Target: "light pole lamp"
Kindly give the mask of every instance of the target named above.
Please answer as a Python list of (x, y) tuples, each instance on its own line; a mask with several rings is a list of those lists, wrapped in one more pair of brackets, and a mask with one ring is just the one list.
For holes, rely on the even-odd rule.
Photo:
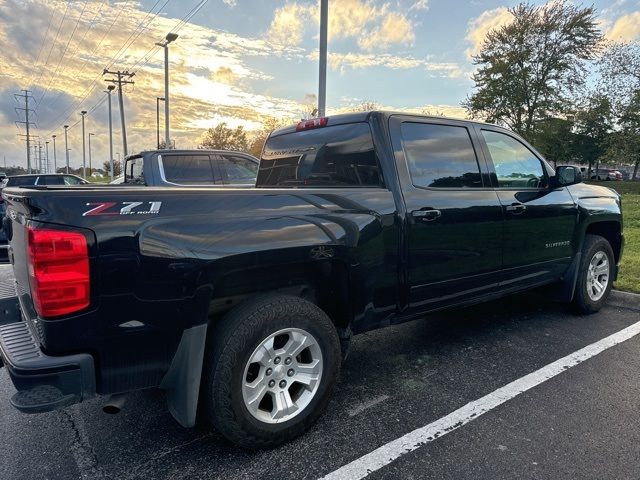
[[(160, 147), (160, 140), (159, 119), (159, 102), (161, 101), (165, 101), (165, 97), (156, 97), (156, 101), (157, 119), (156, 117), (157, 123), (157, 148), (159, 151)], [(165, 148), (169, 148), (166, 145), (165, 146)]]
[(170, 138), (169, 107), (169, 52), (168, 45), (179, 37), (176, 33), (168, 33), (165, 38), (165, 42), (158, 42), (154, 45), (164, 48), (165, 90), (164, 98), (165, 106), (165, 147), (170, 150), (171, 146)]
[(108, 85), (105, 92), (108, 96), (108, 110), (109, 132), (109, 154), (110, 174), (110, 178), (112, 182), (114, 178), (114, 174), (113, 143), (112, 120), (112, 115), (111, 92), (115, 89), (115, 85)]
[(87, 179), (86, 178), (86, 148), (85, 139), (86, 141), (85, 132), (85, 116), (88, 112), (84, 110), (80, 112), (82, 120), (82, 140), (83, 162), (82, 166), (83, 174), (83, 178)]
[(92, 158), (91, 141), (91, 137), (96, 135), (95, 134), (90, 132), (88, 134), (88, 138), (89, 158), (89, 175), (91, 178), (92, 172)]
[(57, 173), (57, 166), (56, 147), (56, 135), (52, 135), (53, 143), (53, 157), (54, 163), (53, 165), (54, 169), (54, 173)]

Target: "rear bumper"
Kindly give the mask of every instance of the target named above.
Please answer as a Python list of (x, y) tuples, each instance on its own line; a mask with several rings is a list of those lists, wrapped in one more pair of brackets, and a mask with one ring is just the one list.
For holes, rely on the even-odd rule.
[(42, 352), (38, 342), (23, 319), (12, 283), (13, 278), (6, 266), (2, 266), (0, 290), (0, 366), (4, 364), (17, 391), (11, 399), (12, 406), (25, 413), (36, 413), (50, 411), (73, 404), (94, 396), (96, 392), (95, 375), (93, 357), (88, 354), (77, 354), (65, 356), (49, 356)]
[(78, 354), (56, 357), (46, 355), (41, 350), (24, 321), (0, 325), (0, 356), (18, 392), (11, 399), (12, 406), (25, 413), (36, 413), (50, 411), (80, 402), (95, 395), (95, 376), (93, 358), (88, 354)]

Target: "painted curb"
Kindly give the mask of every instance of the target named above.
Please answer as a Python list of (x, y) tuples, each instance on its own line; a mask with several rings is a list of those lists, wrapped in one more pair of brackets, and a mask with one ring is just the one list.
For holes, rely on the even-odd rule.
[(612, 290), (608, 302), (608, 304), (617, 306), (621, 307), (632, 308), (640, 308), (640, 294), (638, 294), (616, 290)]

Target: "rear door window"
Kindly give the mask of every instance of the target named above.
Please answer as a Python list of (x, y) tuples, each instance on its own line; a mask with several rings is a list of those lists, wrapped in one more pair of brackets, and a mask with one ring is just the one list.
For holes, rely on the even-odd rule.
[(369, 125), (363, 122), (357, 123), (331, 126), (270, 137), (265, 144), (258, 172), (256, 187), (341, 187), (345, 186), (368, 187), (382, 187), (382, 179)]
[(418, 187), (447, 188), (475, 188), (482, 187), (481, 173), (475, 151), (467, 127), (448, 125), (406, 122), (401, 125), (402, 142), (413, 185)]
[(213, 155), (212, 157), (216, 158), (217, 162), (224, 175), (226, 183), (233, 184), (254, 184), (255, 182), (258, 169), (258, 164), (255, 162), (238, 155), (227, 154), (223, 155)]
[(181, 185), (220, 185), (224, 183), (222, 173), (215, 160), (208, 155), (162, 155), (162, 165), (165, 179), (169, 182)]

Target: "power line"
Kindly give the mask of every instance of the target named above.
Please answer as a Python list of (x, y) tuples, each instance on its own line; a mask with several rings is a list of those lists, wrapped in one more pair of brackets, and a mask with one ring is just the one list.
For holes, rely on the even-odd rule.
[[(58, 123), (58, 120), (64, 116), (64, 120), (60, 121), (60, 125), (64, 124), (71, 116), (86, 100), (95, 88), (97, 81), (103, 74), (99, 74), (87, 88), (83, 93), (80, 101), (70, 107), (57, 117), (52, 123)], [(209, 0), (200, 0), (181, 20), (177, 22), (170, 32), (175, 33), (181, 30), (189, 21), (193, 16), (201, 10), (203, 6), (207, 4)], [(142, 67), (148, 64), (153, 54), (158, 51), (160, 47), (154, 46), (144, 55), (137, 60), (128, 70), (132, 70), (138, 66)], [(157, 16), (164, 7), (168, 4), (170, 0), (166, 0), (157, 12), (148, 20), (147, 25), (143, 29), (139, 30), (136, 36), (133, 40), (134, 41), (140, 36), (147, 27)], [(133, 34), (132, 32), (129, 38), (107, 65), (111, 66), (116, 60), (118, 55), (124, 54), (133, 42), (129, 42), (130, 44), (123, 50), (124, 47)], [(106, 101), (106, 97), (102, 97), (88, 112), (91, 113)], [(157, 0), (145, 17), (146, 20), (160, 0)], [(73, 128), (79, 124), (81, 120), (78, 120), (68, 128)], [(54, 128), (48, 135), (56, 131)]]
[[(83, 62), (83, 67), (79, 74), (75, 74), (76, 78), (81, 78), (86, 70), (87, 59), (95, 53), (111, 30), (113, 26), (120, 16), (127, 2), (124, 2), (120, 8), (114, 20), (109, 27), (108, 31), (103, 35), (100, 41), (88, 55), (86, 59)], [(105, 0), (101, 5), (99, 10), (90, 22), (90, 24), (79, 43), (82, 44), (89, 32), (93, 27), (97, 19), (100, 15), (105, 5), (109, 4), (109, 0)], [(49, 105), (53, 106), (62, 94), (62, 90), (59, 90), (55, 95), (48, 103)]]
[(64, 50), (57, 64), (56, 69), (53, 74), (47, 86), (39, 99), (36, 104), (36, 110), (38, 107), (49, 90), (50, 87), (57, 74), (60, 67), (62, 61), (66, 55), (69, 45), (78, 27), (79, 23), (83, 16), (87, 5), (89, 0), (85, 0), (82, 10), (77, 20), (73, 30), (68, 40)]
[[(55, 11), (54, 7), (53, 9), (52, 7), (51, 12), (51, 13), (46, 31), (43, 37), (42, 41), (36, 60), (34, 64), (34, 68), (37, 68), (37, 65), (40, 60), (41, 55), (51, 26)], [(35, 75), (35, 70), (29, 81), (29, 86)]]
[[(166, 0), (164, 4), (160, 8), (147, 22), (147, 26), (140, 28), (149, 16), (153, 10), (161, 0), (157, 0), (155, 3), (147, 13), (141, 22), (139, 22), (135, 32), (130, 35), (123, 45), (111, 59), (105, 68), (107, 69), (112, 66), (120, 55), (125, 53), (126, 51), (131, 45), (141, 34), (147, 27), (149, 23), (153, 21), (164, 7), (168, 4), (170, 0)], [(98, 74), (83, 93), (80, 101), (66, 110), (55, 119), (53, 123), (57, 123), (58, 119), (66, 115), (65, 119), (60, 123), (63, 123), (72, 115), (73, 111), (77, 110), (92, 92), (95, 88), (97, 82), (100, 78), (102, 74)], [(128, 41), (135, 35), (135, 37), (132, 42)], [(127, 46), (127, 42), (130, 44)]]
[(70, 4), (72, 0), (68, 0), (66, 6), (62, 19), (59, 25), (55, 36), (48, 53), (44, 64), (40, 70), (40, 74), (35, 84), (39, 84), (46, 67), (48, 64), (50, 57), (58, 38), (63, 25), (66, 19)]

